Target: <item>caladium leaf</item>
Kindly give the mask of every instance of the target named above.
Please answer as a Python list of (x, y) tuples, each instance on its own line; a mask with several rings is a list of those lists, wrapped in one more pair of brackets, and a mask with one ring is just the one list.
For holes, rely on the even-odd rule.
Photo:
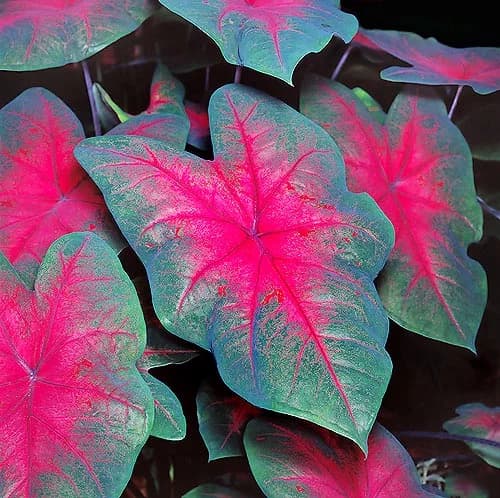
[(268, 75), (274, 76), (292, 84), (293, 71), (301, 59), (310, 52), (321, 52), (335, 34), (348, 43), (354, 36), (358, 28), (358, 21), (353, 15), (340, 11), (338, 0), (159, 0), (165, 7), (191, 22), (213, 39), (217, 44), (227, 62), (248, 67)]
[(197, 350), (174, 336), (155, 327), (147, 327), (147, 345), (137, 363), (137, 367), (148, 385), (154, 398), (155, 414), (151, 435), (164, 439), (173, 440), (184, 439), (186, 432), (186, 422), (181, 403), (169, 387), (149, 373), (149, 369), (175, 364), (180, 364), (190, 360), (199, 354)]
[(190, 124), (184, 108), (183, 101), (185, 90), (181, 82), (172, 75), (165, 65), (158, 64), (154, 72), (150, 92), (150, 101), (147, 109), (138, 115), (131, 115), (120, 108), (105, 91), (100, 91), (100, 95), (107, 108), (115, 113), (116, 117), (121, 123), (108, 131), (107, 135), (135, 135), (153, 138), (165, 141), (175, 148), (184, 149), (187, 140)]
[(182, 498), (249, 498), (248, 494), (227, 486), (218, 484), (207, 483), (196, 487), (188, 492), (189, 493), (184, 494)]
[(457, 407), (455, 411), (458, 415), (456, 418), (449, 420), (443, 424), (444, 429), (451, 434), (462, 436), (470, 436), (492, 441), (493, 445), (482, 444), (478, 442), (465, 441), (472, 450), (484, 460), (491, 465), (500, 469), (500, 407), (488, 407), (481, 403), (471, 403)]
[(424, 88), (403, 90), (395, 99), (388, 113), (384, 127), (370, 113), (363, 103), (345, 86), (320, 77), (310, 77), (304, 85), (301, 100), (301, 111), (325, 128), (335, 140), (344, 154), (349, 188), (357, 192), (369, 192), (395, 226), (396, 244), (378, 283), (379, 292), (391, 318), (405, 328), (423, 335), (474, 350), (474, 342), (486, 303), (486, 275), (481, 265), (467, 256), (468, 245), (481, 238), (482, 214), (476, 198), (470, 151), (462, 135), (449, 120), (443, 103), (424, 92)]
[(74, 231), (94, 231), (111, 243), (119, 251), (126, 245), (110, 216), (100, 192), (73, 156), (73, 149), (85, 136), (82, 126), (75, 115), (59, 98), (42, 88), (30, 88), (0, 110), (0, 250), (22, 274), (28, 283), (33, 281), (38, 265), (50, 244), (62, 235)]
[(154, 401), (154, 421), (151, 430), (151, 435), (162, 439), (171, 440), (180, 440), (184, 438), (186, 434), (186, 422), (181, 403), (171, 389), (165, 384), (153, 376), (146, 370), (141, 368), (138, 363), (138, 368), (142, 376), (150, 390)]
[(262, 413), (262, 410), (250, 404), (215, 381), (206, 381), (201, 384), (196, 397), (199, 430), (209, 453), (209, 461), (234, 456), (240, 456), (244, 454), (242, 438), (244, 429), (247, 422), (256, 416)]
[(34, 70), (60, 66), (88, 58), (120, 38), (134, 31), (152, 12), (150, 0), (45, 0), (41, 2), (34, 0), (0, 0), (0, 70)]
[(434, 495), (423, 490), (420, 484), (414, 463), (409, 455), (397, 439), (379, 424), (375, 425), (368, 440), (368, 454), (367, 458), (351, 442), (324, 429), (296, 420), (263, 417), (250, 420), (244, 433), (244, 443), (251, 469), (254, 476), (265, 495), (270, 498), (291, 497), (371, 498), (380, 497), (396, 497), (429, 498)]
[(0, 494), (4, 497), (78, 496), (93, 497), (119, 496), (130, 478), (135, 461), (150, 432), (153, 415), (153, 400), (135, 365), (145, 345), (145, 325), (135, 289), (114, 253), (99, 237), (88, 232), (64, 235), (50, 246), (38, 272), (33, 291), (26, 288), (6, 258), (0, 257), (1, 302), (0, 315), (0, 385), (1, 391), (0, 416)]
[(367, 109), (371, 114), (379, 123), (384, 124), (386, 118), (386, 114), (383, 110), (378, 102), (367, 92), (363, 88), (357, 87), (352, 89), (353, 92), (360, 101), (364, 104)]
[(223, 382), (253, 405), (303, 417), (350, 437), (364, 448), (391, 373), (391, 361), (384, 348), (389, 325), (373, 284), (393, 243), (393, 228), (369, 196), (346, 191), (342, 158), (332, 139), (319, 127), (282, 102), (242, 85), (226, 85), (212, 94), (209, 110), (215, 160), (207, 161), (184, 151), (177, 153), (163, 143), (136, 137), (99, 137), (85, 140), (74, 153), (97, 183), (120, 226), (147, 270), (156, 315), (169, 331), (214, 353)]
[(381, 73), (382, 78), (390, 81), (434, 85), (466, 85), (472, 87), (474, 91), (480, 94), (487, 94), (500, 90), (500, 48), (492, 47), (478, 47), (458, 48), (450, 47), (439, 42), (434, 38), (424, 38), (415, 33), (389, 30), (364, 30), (364, 36), (390, 54), (411, 65), (410, 67), (395, 66), (384, 69)]

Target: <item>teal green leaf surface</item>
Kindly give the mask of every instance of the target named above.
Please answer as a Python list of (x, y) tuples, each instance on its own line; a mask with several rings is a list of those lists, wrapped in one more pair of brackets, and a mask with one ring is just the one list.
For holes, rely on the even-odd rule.
[(41, 1), (27, 0), (0, 0), (0, 70), (27, 71), (62, 66), (69, 63), (81, 61), (93, 55), (112, 43), (135, 30), (152, 12), (150, 0), (45, 0)]
[(408, 88), (397, 96), (390, 108), (384, 124), (366, 108), (365, 104), (347, 87), (318, 76), (311, 76), (304, 85), (300, 104), (302, 112), (329, 132), (341, 149), (345, 161), (348, 185), (354, 192), (366, 192), (372, 196), (393, 224), (396, 234), (395, 246), (377, 283), (378, 291), (391, 319), (405, 328), (428, 337), (468, 348), (474, 352), (477, 332), (485, 309), (487, 294), (486, 272), (479, 263), (468, 256), (468, 246), (482, 238), (482, 213), (476, 198), (471, 154), (468, 145), (455, 125), (449, 121), (443, 102), (431, 95), (429, 88)]
[(466, 85), (472, 87), (474, 91), (480, 94), (487, 94), (500, 90), (500, 48), (494, 47), (476, 47), (458, 48), (450, 47), (439, 42), (434, 38), (424, 38), (416, 33), (390, 30), (363, 30), (364, 37), (390, 54), (409, 64), (410, 67), (393, 66), (383, 70), (379, 76), (389, 81), (433, 85)]
[(358, 21), (353, 15), (340, 11), (338, 0), (159, 0), (165, 7), (188, 20), (213, 39), (217, 44), (227, 62), (252, 69), (281, 79), (292, 85), (293, 71), (301, 59), (309, 53), (321, 51), (336, 34), (347, 43), (354, 37), (358, 28)]
[(125, 136), (89, 138), (76, 148), (75, 155), (100, 188), (120, 228), (146, 267), (156, 314), (167, 330), (214, 353), (222, 379), (231, 390), (256, 406), (306, 418), (349, 437), (366, 450), (366, 438), (376, 416), (391, 373), (391, 361), (384, 347), (388, 331), (388, 320), (373, 284), (391, 249), (394, 235), (392, 226), (369, 196), (346, 190), (342, 157), (334, 142), (323, 130), (286, 104), (263, 93), (240, 85), (226, 85), (214, 93), (208, 106), (215, 160), (205, 160), (186, 152), (177, 152), (159, 141)]
[(214, 379), (210, 381), (206, 380), (200, 386), (196, 398), (199, 431), (201, 435), (209, 453), (209, 461), (229, 457), (244, 455), (243, 442), (243, 432), (246, 424), (249, 420), (262, 413), (262, 410), (250, 404), (230, 391)]

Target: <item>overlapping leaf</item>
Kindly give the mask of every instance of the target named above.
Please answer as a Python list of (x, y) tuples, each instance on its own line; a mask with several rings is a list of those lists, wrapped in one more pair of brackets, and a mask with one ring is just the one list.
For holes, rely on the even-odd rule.
[(151, 0), (0, 0), (0, 70), (33, 70), (61, 66), (71, 62), (77, 62), (87, 58), (134, 30), (152, 13)]
[(40, 267), (33, 291), (27, 289), (6, 259), (0, 258), (0, 362), (2, 366), (0, 377), (0, 493), (1, 497), (83, 496), (88, 497), (119, 496), (129, 479), (138, 453), (148, 437), (153, 417), (153, 403), (151, 394), (135, 365), (145, 346), (145, 325), (135, 290), (112, 250), (98, 237), (90, 233), (73, 233), (62, 237), (51, 245)]
[[(135, 116), (130, 115), (122, 111), (118, 111), (119, 107), (115, 103), (113, 107), (117, 113), (117, 117), (124, 122), (108, 131), (108, 135), (137, 135), (162, 140), (173, 146), (183, 149), (186, 143), (189, 127), (189, 121), (183, 106), (184, 88), (180, 81), (173, 77), (166, 67), (160, 64), (156, 67), (151, 85), (149, 106), (145, 111)], [(106, 99), (111, 104), (110, 96)]]
[(214, 381), (206, 381), (201, 384), (196, 397), (199, 430), (209, 453), (209, 461), (221, 458), (244, 455), (242, 438), (244, 429), (247, 422), (262, 412), (262, 410), (250, 404)]
[(346, 190), (342, 159), (332, 139), (318, 127), (280, 101), (240, 85), (227, 85), (214, 92), (209, 108), (215, 159), (210, 162), (185, 152), (175, 153), (161, 142), (133, 137), (100, 137), (84, 141), (74, 153), (100, 187), (118, 223), (147, 269), (156, 313), (166, 329), (214, 353), (224, 383), (254, 405), (306, 418), (348, 436), (364, 447), (390, 376), (391, 362), (384, 348), (388, 324), (372, 281), (382, 267), (393, 241), (393, 229), (369, 196), (352, 194)]
[(177, 440), (184, 438), (186, 431), (186, 422), (181, 404), (170, 388), (150, 373), (150, 369), (176, 364), (181, 364), (190, 360), (198, 355), (199, 351), (190, 344), (185, 342), (169, 333), (162, 327), (155, 315), (150, 300), (148, 282), (142, 276), (133, 280), (136, 287), (146, 321), (147, 333), (147, 341), (146, 346), (140, 358), (137, 362), (137, 367), (153, 394), (155, 411), (154, 421), (151, 431), (151, 435), (164, 439)]
[(379, 425), (375, 425), (368, 440), (368, 454), (367, 459), (351, 442), (324, 429), (295, 420), (285, 420), (267, 417), (254, 419), (248, 423), (244, 436), (244, 443), (252, 472), (263, 492), (269, 498), (293, 497), (366, 498), (398, 497), (429, 498), (435, 495), (424, 491), (421, 487), (413, 461), (401, 444), (385, 429)]
[(348, 43), (353, 37), (358, 29), (358, 23), (355, 17), (339, 10), (339, 0), (159, 0), (165, 7), (193, 23), (216, 42), (227, 62), (238, 65), (249, 67), (263, 73), (277, 77), (291, 84), (294, 69), (300, 60), (309, 53), (321, 51), (335, 34)]
[(449, 120), (442, 102), (415, 89), (400, 93), (393, 103), (384, 126), (347, 87), (319, 77), (311, 77), (304, 87), (301, 99), (301, 110), (328, 131), (342, 150), (346, 164), (348, 184), (353, 191), (370, 193), (394, 225), (396, 233), (395, 246), (379, 282), (379, 292), (391, 318), (404, 327), (420, 334), (474, 350), (474, 342), (486, 303), (486, 275), (480, 264), (467, 256), (468, 245), (481, 238), (482, 214), (476, 199), (470, 151), (461, 134)]
[(478, 442), (465, 441), (473, 451), (491, 465), (500, 469), (500, 407), (488, 407), (481, 403), (471, 403), (460, 406), (456, 408), (457, 417), (444, 423), (443, 426), (449, 433), (460, 436), (471, 436), (491, 441), (492, 445), (482, 444)]
[(382, 78), (390, 81), (434, 85), (467, 85), (473, 88), (478, 94), (487, 94), (500, 90), (500, 48), (492, 47), (479, 47), (457, 48), (447, 46), (439, 42), (434, 38), (423, 38), (416, 33), (387, 30), (364, 30), (363, 35), (388, 53), (408, 63), (410, 67), (395, 66), (384, 69), (381, 73)]
[(119, 251), (125, 243), (111, 218), (99, 191), (73, 156), (73, 148), (85, 137), (81, 124), (71, 110), (54, 95), (42, 88), (30, 88), (0, 110), (0, 250), (18, 270), (22, 271), (26, 281), (32, 282), (39, 263), (51, 243), (62, 235), (74, 231), (94, 231), (111, 243)]

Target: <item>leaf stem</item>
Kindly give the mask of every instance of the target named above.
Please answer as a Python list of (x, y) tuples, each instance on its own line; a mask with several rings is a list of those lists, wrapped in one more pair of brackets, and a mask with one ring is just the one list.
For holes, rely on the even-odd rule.
[(500, 448), (500, 442), (473, 436), (451, 434), (447, 432), (439, 432), (417, 431), (400, 431), (396, 434), (401, 437), (421, 438), (425, 438), (447, 440), (455, 440), (491, 446), (496, 448)]
[(479, 196), (477, 196), (477, 199), (484, 211), (498, 219), (500, 219), (500, 210), (497, 209), (491, 206), (483, 199)]
[(97, 110), (96, 104), (92, 90), (92, 80), (88, 64), (86, 60), (83, 60), (81, 63), (83, 71), (86, 88), (91, 111), (94, 130), (95, 136), (98, 136), (102, 134), (102, 132)]
[(210, 71), (211, 69), (209, 64), (205, 68), (204, 86), (203, 97), (202, 101), (206, 104), (209, 100), (210, 94)]
[(238, 65), (235, 69), (234, 79), (234, 83), (240, 83), (241, 79), (242, 71), (242, 66)]
[(335, 80), (346, 62), (349, 56), (352, 49), (352, 45), (349, 45), (344, 52), (333, 71), (331, 76), (330, 78), (331, 80)]
[(464, 85), (459, 85), (456, 92), (452, 103), (449, 110), (448, 115), (450, 121), (452, 117), (458, 102), (460, 96), (464, 87)]

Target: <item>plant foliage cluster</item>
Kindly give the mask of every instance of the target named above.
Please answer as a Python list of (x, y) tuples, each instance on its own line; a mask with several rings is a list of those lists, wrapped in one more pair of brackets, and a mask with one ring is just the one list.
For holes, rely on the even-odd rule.
[[(500, 48), (491, 47), (454, 48), (407, 31), (366, 29), (335, 0), (51, 0), (0, 0), (0, 75), (81, 66), (92, 114), (92, 128), (55, 94), (42, 86), (29, 87), (0, 109), (0, 448), (0, 496), (7, 498), (52, 496), (117, 497), (141, 493), (132, 472), (152, 437), (177, 442), (190, 433), (181, 401), (153, 369), (211, 357), (218, 374), (206, 373), (196, 395), (198, 429), (211, 461), (239, 457), (248, 463), (249, 475), (225, 475), (194, 487), (182, 496), (375, 497), (487, 496), (462, 476), (436, 471), (434, 461), (416, 463), (398, 439), (383, 426), (380, 414), (394, 367), (387, 345), (389, 332), (415, 334), (425, 341), (479, 355), (477, 341), (488, 300), (487, 272), (470, 249), (498, 235), (496, 207), (497, 193), (480, 186), (479, 165), (500, 161), (498, 129), (480, 131), (482, 102), (500, 91)], [(457, 418), (446, 421), (439, 436), (463, 440), (482, 465), (500, 468), (500, 409), (476, 399), (457, 407)], [(115, 46), (146, 29), (155, 30), (154, 45), (123, 64), (154, 66), (148, 102), (140, 110), (120, 100), (105, 84), (101, 68), (117, 66)], [(217, 68), (234, 71), (233, 81), (216, 82)], [(197, 82), (196, 92), (182, 82)], [(459, 110), (472, 101), (471, 112)]]

